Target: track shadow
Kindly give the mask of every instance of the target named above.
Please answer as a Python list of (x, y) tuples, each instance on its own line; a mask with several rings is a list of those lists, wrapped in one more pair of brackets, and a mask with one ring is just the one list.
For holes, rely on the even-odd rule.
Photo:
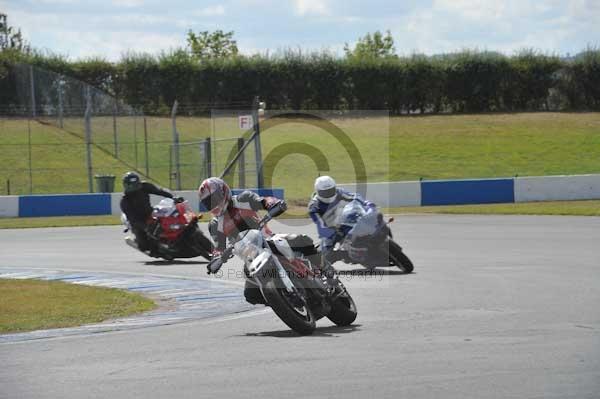
[(153, 261), (146, 261), (145, 260), (144, 265), (151, 266), (159, 266), (182, 265), (189, 265), (208, 264), (208, 261), (204, 260), (186, 260), (170, 260), (172, 261), (164, 260), (155, 260)]
[(373, 276), (390, 275), (406, 275), (417, 274), (414, 272), (406, 273), (398, 269), (392, 269), (390, 270), (382, 268), (376, 268), (372, 270), (363, 269), (343, 270), (338, 270), (338, 274), (344, 276), (365, 276), (369, 277)]
[[(309, 337), (335, 337), (340, 334), (345, 334), (354, 332), (360, 329), (361, 325), (356, 323), (355, 325), (345, 326), (333, 326), (318, 328), (316, 328), (312, 335), (307, 336)], [(303, 336), (290, 329), (286, 330), (269, 331), (254, 333), (247, 333), (242, 336), (251, 337), (264, 337), (287, 338), (297, 338)]]

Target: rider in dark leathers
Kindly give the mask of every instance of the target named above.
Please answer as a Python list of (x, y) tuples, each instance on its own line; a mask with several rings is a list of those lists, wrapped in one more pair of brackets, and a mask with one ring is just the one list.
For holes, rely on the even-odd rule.
[(172, 193), (153, 184), (145, 181), (141, 181), (139, 175), (133, 172), (129, 172), (124, 175), (123, 180), (124, 194), (121, 200), (120, 205), (121, 210), (126, 216), (131, 226), (131, 230), (135, 235), (138, 248), (144, 252), (149, 251), (150, 256), (158, 256), (157, 251), (157, 244), (149, 237), (146, 229), (153, 210), (150, 200), (150, 193), (168, 198), (174, 198)]

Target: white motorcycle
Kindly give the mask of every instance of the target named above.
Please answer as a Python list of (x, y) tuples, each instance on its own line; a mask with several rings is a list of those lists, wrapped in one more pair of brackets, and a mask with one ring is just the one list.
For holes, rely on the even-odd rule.
[(234, 244), (229, 246), (220, 257), (213, 258), (207, 268), (209, 273), (216, 273), (227, 259), (234, 255), (244, 261), (244, 269), (247, 278), (257, 285), (266, 302), (283, 322), (299, 334), (308, 335), (314, 331), (318, 318), (327, 317), (337, 325), (346, 326), (354, 322), (357, 316), (356, 306), (352, 298), (335, 273), (332, 268), (326, 269), (331, 271), (327, 276), (319, 272), (306, 257), (294, 251), (283, 234), (268, 235), (262, 227), (272, 218), (268, 215), (260, 221), (258, 229), (244, 231), (239, 234)]

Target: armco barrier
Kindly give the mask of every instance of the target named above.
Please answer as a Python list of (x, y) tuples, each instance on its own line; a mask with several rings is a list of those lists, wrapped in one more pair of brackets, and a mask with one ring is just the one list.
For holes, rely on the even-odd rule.
[(514, 183), (513, 179), (492, 179), (488, 180), (466, 180), (444, 181), (425, 181), (421, 183), (421, 205), (425, 206), (430, 205), (480, 204), (493, 203), (509, 203), (514, 202)]
[(19, 196), (0, 196), (0, 217), (19, 217)]
[(56, 216), (63, 216), (68, 215), (72, 216), (87, 215), (96, 215), (111, 214), (111, 209), (110, 194), (78, 194), (74, 195), (55, 195), (23, 196), (19, 197), (19, 217)]
[[(366, 184), (366, 193), (365, 197), (376, 204), (381, 207), (417, 206), (421, 206), (421, 183), (417, 181), (409, 181), (405, 182), (370, 183)], [(358, 192), (356, 184), (340, 184), (339, 187), (351, 192)]]
[(540, 201), (579, 200), (596, 199), (600, 198), (600, 175), (578, 175), (574, 176), (554, 176), (532, 177), (519, 177), (515, 178), (515, 202)]
[[(0, 197), (0, 217), (26, 217), (59, 216), (107, 215), (111, 214), (118, 216), (121, 212), (120, 207), (121, 193), (105, 193), (101, 194), (70, 194), (48, 195), (4, 196)], [(191, 207), (198, 211), (205, 211), (200, 207), (196, 191), (181, 191), (173, 193), (177, 196), (182, 196), (189, 202)], [(249, 189), (263, 196), (275, 196), (279, 198), (284, 198), (284, 189)], [(151, 195), (151, 201), (153, 205), (157, 204), (163, 197)], [(233, 190), (234, 195), (244, 190)]]
[[(498, 179), (446, 180), (412, 182), (366, 183), (366, 197), (382, 207), (500, 203), (559, 200), (577, 200), (600, 199), (600, 175), (586, 175), (525, 177)], [(121, 193), (106, 194), (44, 195), (26, 196), (0, 196), (0, 217), (48, 216), (120, 214), (120, 205)], [(196, 191), (181, 191), (174, 193), (188, 200), (193, 209), (201, 211)], [(283, 198), (284, 189), (250, 189), (262, 195)], [(339, 184), (339, 187), (356, 193), (356, 184)], [(151, 204), (157, 204), (163, 197), (151, 196)], [(243, 190), (233, 190), (235, 195)]]

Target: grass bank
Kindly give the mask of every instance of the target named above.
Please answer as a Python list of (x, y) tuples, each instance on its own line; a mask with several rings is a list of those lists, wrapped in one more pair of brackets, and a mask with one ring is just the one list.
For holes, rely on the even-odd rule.
[(401, 207), (385, 209), (385, 212), (391, 214), (478, 214), (487, 215), (491, 214), (504, 215), (554, 215), (577, 216), (600, 216), (600, 200), (587, 200), (583, 201), (558, 201), (538, 202), (507, 204), (458, 205), (450, 206)]
[[(510, 114), (411, 116), (386, 118), (368, 117), (331, 120), (343, 132), (358, 150), (369, 182), (434, 179), (594, 173), (600, 173), (600, 113), (519, 113)], [(8, 166), (0, 171), (0, 195), (7, 192), (6, 182), (10, 179), (12, 194), (38, 193), (86, 192), (85, 147), (81, 138), (48, 125), (16, 120), (0, 121), (0, 164)], [(286, 120), (281, 124), (264, 130), (262, 134), (263, 156), (271, 184), (285, 189), (289, 200), (305, 201), (310, 195), (314, 178), (320, 173), (332, 174), (340, 183), (355, 181), (354, 160), (337, 139), (326, 132), (327, 123), (302, 120)], [(95, 173), (111, 173), (119, 176), (133, 167), (144, 173), (147, 158), (150, 178), (168, 188), (171, 132), (169, 118), (147, 118), (148, 146), (144, 143), (140, 124), (125, 119), (119, 123), (119, 144), (116, 149), (113, 142), (112, 119), (95, 118), (93, 160)], [(181, 142), (199, 141), (211, 135), (214, 127), (214, 138), (232, 138), (241, 135), (235, 118), (220, 118), (213, 123), (207, 118), (179, 117), (178, 122)], [(196, 189), (199, 181), (199, 150), (197, 146), (189, 146), (181, 151), (183, 189)], [(235, 141), (218, 141), (213, 148), (213, 174), (219, 174)], [(246, 156), (246, 168), (250, 171), (254, 167), (252, 151)], [(248, 173), (247, 184), (253, 186), (254, 174)], [(82, 121), (74, 120), (71, 129), (75, 131)], [(120, 161), (112, 157), (115, 151), (119, 152)], [(319, 168), (314, 162), (319, 159), (323, 161)], [(230, 180), (237, 184), (237, 175)], [(34, 171), (29, 175), (29, 164)]]
[(45, 329), (69, 327), (98, 322), (150, 310), (156, 308), (154, 302), (140, 295), (116, 289), (86, 286), (55, 281), (23, 280), (0, 279), (0, 333), (11, 333)]

